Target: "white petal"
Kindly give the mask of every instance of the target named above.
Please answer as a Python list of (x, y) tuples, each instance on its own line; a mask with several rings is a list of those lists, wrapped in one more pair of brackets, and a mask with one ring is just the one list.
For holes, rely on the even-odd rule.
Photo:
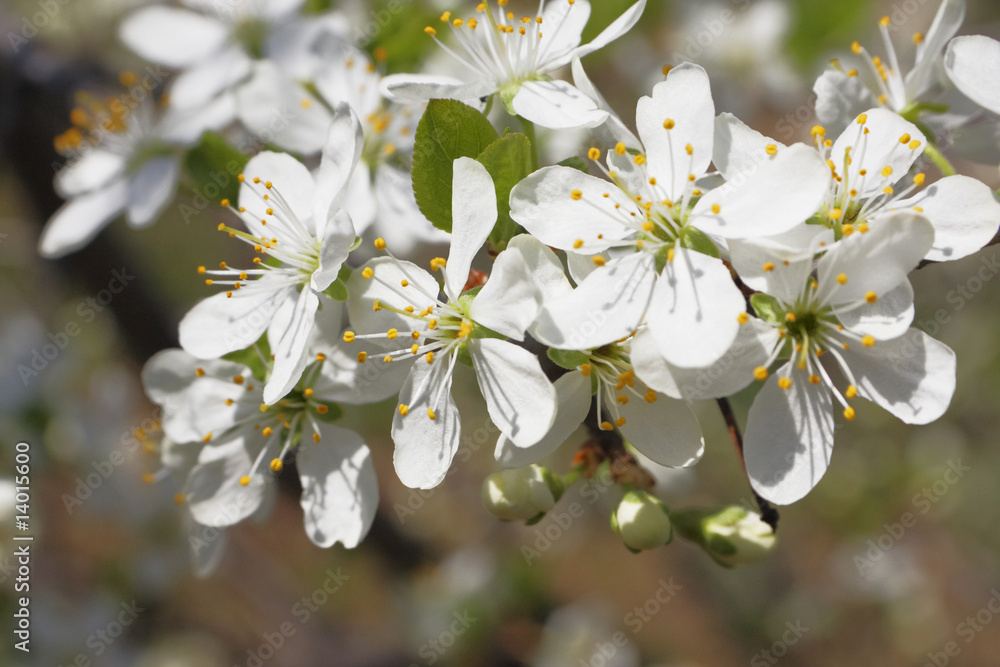
[(297, 452), (296, 460), (303, 488), (300, 503), (304, 513), (305, 529), (310, 540), (318, 546), (326, 548), (340, 541), (346, 548), (355, 548), (368, 532), (375, 517), (379, 495), (376, 476), (369, 449), (358, 434), (350, 430), (327, 424), (320, 424), (320, 441), (316, 443), (305, 437)]
[(220, 50), (229, 35), (229, 30), (219, 21), (190, 11), (166, 7), (147, 7), (138, 10), (128, 16), (120, 25), (119, 37), (128, 48), (147, 60), (173, 68), (183, 68), (205, 60)]
[(853, 345), (842, 353), (850, 369), (854, 373), (860, 395), (874, 402), (909, 424), (927, 424), (939, 418), (948, 408), (956, 387), (956, 355), (949, 347), (916, 329), (910, 329), (902, 336), (892, 340), (880, 341), (870, 349), (860, 345)]
[(964, 21), (966, 12), (966, 0), (943, 0), (931, 26), (927, 31), (924, 40), (919, 44), (914, 68), (910, 71), (905, 80), (906, 100), (916, 100), (933, 85), (938, 74), (943, 51), (946, 45), (956, 34)]
[(56, 174), (54, 183), (57, 193), (64, 198), (68, 198), (100, 188), (124, 172), (128, 163), (123, 156), (101, 148), (96, 148), (86, 152), (78, 159), (68, 164)]
[[(169, 90), (171, 107), (187, 110), (197, 110), (209, 103), (216, 97), (246, 77), (251, 71), (251, 60), (243, 49), (237, 46), (232, 46), (215, 55), (209, 60), (202, 62), (179, 74), (175, 79)], [(283, 122), (280, 116), (272, 112), (271, 119), (276, 125)], [(269, 134), (261, 135), (270, 138)]]
[(555, 421), (544, 437), (535, 444), (521, 448), (503, 433), (498, 440), (495, 452), (496, 461), (508, 468), (517, 468), (527, 466), (540, 461), (554, 452), (579, 428), (589, 412), (591, 405), (591, 379), (578, 372), (569, 372), (557, 379), (553, 385), (557, 396), (557, 409)]
[(122, 213), (126, 205), (128, 194), (128, 185), (126, 179), (118, 179), (105, 187), (74, 198), (63, 205), (48, 221), (42, 233), (39, 243), (39, 253), (46, 258), (56, 258), (78, 250), (91, 241), (109, 222)]
[(482, 164), (471, 158), (462, 157), (454, 160), (452, 199), (452, 242), (446, 270), (445, 292), (453, 300), (457, 299), (468, 279), (473, 259), (486, 241), (496, 223), (498, 215), (496, 190), (490, 174)]
[(879, 296), (874, 304), (866, 304), (840, 314), (838, 318), (844, 327), (861, 335), (870, 334), (878, 340), (892, 339), (904, 334), (912, 323), (915, 312), (913, 288), (908, 280), (904, 279), (898, 286), (886, 293)]
[(239, 117), (248, 130), (264, 141), (275, 145), (282, 149), (305, 155), (312, 155), (323, 149), (331, 126), (331, 115), (327, 108), (305, 88), (289, 79), (271, 63), (265, 61), (255, 64), (250, 80), (236, 90)]
[(318, 267), (310, 279), (310, 288), (317, 292), (321, 292), (325, 290), (336, 280), (344, 262), (347, 258), (351, 247), (357, 237), (350, 215), (345, 210), (338, 210), (326, 224), (322, 241)]
[[(669, 199), (679, 201), (689, 185), (688, 175), (700, 176), (706, 171), (712, 159), (715, 109), (708, 76), (700, 66), (685, 63), (670, 70), (666, 80), (654, 86), (652, 97), (642, 97), (638, 103), (636, 119), (639, 135), (647, 151), (648, 168), (651, 175), (655, 177)], [(673, 130), (665, 129), (664, 124), (668, 119), (674, 122)], [(693, 147), (691, 156), (686, 153), (686, 145)]]
[(188, 528), (189, 532), (188, 543), (191, 548), (192, 566), (195, 577), (202, 579), (209, 577), (218, 567), (224, 554), (225, 548), (228, 540), (224, 528), (218, 528), (202, 525), (191, 519)]
[(941, 179), (908, 199), (893, 204), (893, 210), (920, 207), (922, 213), (934, 226), (934, 245), (925, 258), (936, 261), (948, 261), (962, 258), (982, 249), (993, 237), (1000, 226), (1000, 204), (992, 190), (982, 182), (966, 176), (956, 175)]
[(623, 259), (612, 261), (592, 272), (574, 291), (563, 298), (545, 305), (534, 328), (534, 335), (540, 342), (560, 349), (585, 350), (607, 344), (631, 334), (643, 322), (656, 280), (653, 256), (646, 253), (638, 253)]
[(167, 142), (188, 146), (197, 143), (205, 131), (220, 131), (236, 119), (236, 97), (229, 91), (215, 97), (205, 105), (182, 109), (174, 105), (169, 106), (165, 111), (161, 121), (163, 139)]
[[(355, 169), (349, 181), (339, 197), (338, 205), (349, 212), (354, 223), (356, 232), (362, 236), (379, 218), (379, 207), (382, 202), (374, 192), (371, 177), (371, 170), (363, 167), (359, 169)], [(393, 248), (394, 252), (400, 253), (400, 249)], [(393, 220), (393, 225), (398, 221)], [(410, 190), (412, 196), (412, 184)]]
[(557, 404), (555, 390), (543, 372), (536, 356), (524, 349), (506, 341), (488, 338), (469, 341), (468, 347), (479, 384), (491, 418), (496, 426), (519, 447), (527, 447), (536, 443), (546, 435), (554, 422)]
[(1000, 42), (981, 35), (957, 37), (949, 43), (945, 57), (945, 67), (948, 75), (961, 92), (981, 106), (1000, 115), (1000, 86), (997, 82), (997, 73), (1000, 69)]
[(849, 77), (845, 73), (834, 70), (825, 70), (814, 84), (813, 91), (817, 95), (816, 106), (816, 116), (826, 127), (830, 136), (838, 135), (851, 126), (860, 112), (879, 106), (878, 100), (860, 77)]
[[(818, 263), (819, 298), (825, 303), (836, 304), (862, 301), (871, 290), (879, 296), (898, 286), (929, 251), (934, 239), (934, 229), (923, 215), (906, 211), (897, 211), (878, 218), (867, 233), (855, 233), (836, 244)], [(835, 278), (843, 273), (848, 281), (841, 285)]]
[(752, 129), (731, 113), (721, 113), (715, 120), (713, 156), (713, 164), (728, 182), (740, 185), (743, 181), (757, 170), (760, 164), (769, 159), (767, 148), (771, 144), (781, 153), (787, 146)]
[(707, 367), (720, 359), (733, 344), (740, 328), (738, 316), (747, 310), (744, 297), (732, 280), (730, 273), (721, 260), (690, 250), (678, 247), (672, 262), (668, 262), (656, 282), (647, 316), (650, 330), (665, 359), (674, 365), (684, 368)]
[[(866, 110), (867, 121), (864, 125), (854, 122), (845, 129), (835, 142), (831, 150), (831, 158), (837, 166), (837, 172), (852, 188), (857, 190), (861, 199), (881, 194), (886, 186), (894, 185), (910, 168), (923, 151), (926, 139), (917, 126), (905, 120), (894, 112), (880, 108)], [(914, 149), (899, 140), (907, 134), (911, 141), (919, 142), (918, 148)], [(850, 164), (844, 170), (845, 156), (849, 152), (851, 159)], [(867, 172), (865, 176), (859, 175), (863, 171)]]
[(578, 56), (572, 59), (572, 72), (574, 85), (586, 96), (596, 102), (599, 109), (606, 111), (609, 115), (605, 123), (597, 127), (593, 131), (595, 136), (609, 146), (613, 146), (620, 142), (625, 144), (627, 148), (638, 150), (642, 149), (641, 143), (613, 110), (588, 77)]
[[(584, 241), (578, 251), (592, 253), (606, 250), (620, 240), (634, 234), (626, 225), (632, 213), (638, 216), (643, 213), (626, 194), (612, 184), (569, 167), (554, 166), (541, 169), (524, 179), (513, 188), (510, 199), (512, 218), (544, 244), (563, 250), (573, 250), (577, 240)], [(575, 189), (581, 193), (580, 200), (574, 200), (571, 195)]]
[[(699, 422), (687, 404), (682, 401), (659, 397), (651, 403), (639, 396), (631, 396), (627, 404), (617, 406), (620, 414), (627, 421), (620, 428), (623, 436), (638, 450), (655, 463), (670, 467), (688, 467), (699, 461), (704, 452), (704, 440)], [(639, 393), (645, 393), (640, 388)]]
[[(729, 183), (706, 194), (698, 203), (692, 212), (693, 224), (707, 233), (728, 238), (753, 238), (780, 234), (807, 220), (818, 210), (828, 191), (830, 182), (830, 170), (816, 150), (803, 144), (785, 149), (772, 159), (763, 162), (741, 182)], [(780, 197), (780, 205), (775, 205), (775, 196)], [(715, 205), (719, 206), (719, 213), (713, 213)]]
[(748, 322), (740, 327), (736, 340), (723, 357), (707, 368), (695, 369), (684, 369), (669, 364), (663, 357), (655, 340), (647, 328), (640, 330), (633, 339), (631, 346), (631, 360), (638, 376), (647, 386), (672, 398), (691, 400), (713, 399), (731, 396), (751, 384), (754, 380), (753, 369), (766, 363), (779, 341), (777, 329), (752, 316)]
[(338, 204), (342, 194), (355, 173), (361, 178), (367, 179), (369, 175), (366, 169), (356, 170), (364, 144), (363, 132), (360, 121), (352, 109), (345, 104), (339, 104), (335, 107), (333, 118), (328, 131), (324, 136), (325, 141), (320, 168), (316, 176), (316, 190), (313, 215), (317, 221), (328, 219), (333, 213), (333, 208)]
[(264, 402), (270, 406), (287, 394), (297, 383), (308, 361), (307, 348), (320, 298), (308, 287), (302, 289), (298, 297), (292, 317), (287, 329), (276, 339), (269, 338), (273, 359), (272, 372), (264, 389)]
[(496, 92), (496, 88), (480, 81), (466, 83), (451, 77), (417, 74), (393, 74), (381, 78), (381, 90), (388, 99), (396, 102), (423, 103), (433, 99), (454, 99), (460, 101), (471, 101)]
[[(312, 227), (312, 208), (315, 185), (312, 175), (304, 165), (289, 154), (265, 151), (258, 154), (249, 160), (244, 169), (245, 181), (240, 185), (239, 204), (247, 210), (241, 217), (251, 234), (257, 237), (270, 238), (274, 236), (283, 242), (283, 225), (261, 226), (260, 221), (268, 218), (267, 209), (273, 207), (273, 202), (262, 200), (263, 184), (270, 181), (297, 217), (307, 228)], [(260, 184), (253, 184), (253, 178), (260, 178)]]
[(175, 195), (180, 165), (175, 157), (158, 157), (146, 162), (131, 179), (129, 185), (128, 220), (133, 227), (143, 227), (155, 221), (170, 202)]
[[(206, 436), (218, 439), (237, 422), (259, 413), (261, 391), (247, 391), (248, 379), (252, 384), (252, 375), (249, 368), (243, 365), (223, 360), (198, 360), (182, 350), (168, 349), (154, 355), (145, 365), (142, 373), (143, 383), (149, 398), (163, 408), (163, 430), (170, 439), (179, 443), (201, 443)], [(243, 384), (234, 382), (235, 377), (245, 378)]]
[(622, 14), (589, 43), (573, 51), (573, 56), (581, 58), (602, 48), (625, 34), (639, 21), (646, 6), (646, 0), (641, 0), (634, 4)]
[[(388, 257), (379, 257), (354, 270), (348, 282), (349, 299), (347, 303), (350, 321), (358, 334), (385, 332), (392, 328), (408, 332), (413, 325), (414, 320), (386, 310), (374, 311), (374, 304), (376, 300), (401, 310), (411, 304), (417, 312), (434, 305), (440, 288), (432, 275), (412, 263), (404, 261), (397, 262)], [(371, 268), (377, 278), (364, 279), (364, 268)], [(410, 284), (405, 288), (400, 285), (405, 280)]]
[(534, 323), (542, 307), (543, 294), (533, 279), (527, 263), (519, 253), (509, 249), (500, 253), (493, 265), (489, 279), (480, 292), (476, 295), (470, 308), (470, 316), (476, 322), (492, 330), (516, 340), (523, 340), (525, 331)]
[(542, 13), (543, 24), (542, 36), (538, 41), (537, 49), (539, 66), (546, 71), (560, 67), (568, 63), (576, 53), (581, 41), (583, 31), (591, 15), (591, 8), (589, 0), (579, 0), (572, 4), (565, 2), (547, 2)]
[[(560, 298), (571, 292), (573, 288), (566, 277), (562, 263), (559, 258), (551, 249), (534, 237), (528, 234), (520, 234), (509, 241), (507, 248), (504, 252), (517, 253), (524, 260), (528, 267), (530, 280), (537, 286), (546, 300)], [(587, 259), (588, 264), (593, 267), (593, 262)]]
[[(776, 297), (787, 303), (794, 303), (802, 293), (813, 267), (812, 252), (798, 252), (780, 253), (761, 243), (762, 239), (734, 240), (730, 242), (731, 263), (744, 283), (753, 289)], [(814, 225), (801, 225), (819, 232), (824, 228)]]
[[(443, 481), (460, 444), (460, 419), (457, 407), (451, 395), (451, 375), (446, 376), (442, 384), (421, 391), (417, 401), (413, 401), (414, 393), (419, 390), (429, 374), (434, 372), (440, 364), (448, 362), (445, 358), (440, 358), (432, 365), (418, 360), (399, 393), (399, 404), (408, 406), (410, 412), (404, 417), (397, 410), (393, 419), (392, 437), (395, 444), (394, 461), (395, 469), (402, 483), (410, 488), (431, 489)], [(440, 390), (440, 400), (434, 405), (435, 419), (430, 419), (427, 412), (430, 402)]]
[(185, 351), (200, 359), (214, 359), (234, 351), (246, 348), (255, 343), (267, 329), (273, 315), (285, 300), (294, 297), (294, 291), (284, 286), (271, 289), (267, 280), (258, 279), (240, 290), (233, 290), (233, 297), (228, 299), (225, 293), (220, 293), (199, 302), (185, 315), (179, 326), (180, 342)]
[[(829, 465), (834, 442), (834, 421), (830, 391), (824, 384), (814, 385), (809, 382), (806, 372), (794, 368), (790, 374), (793, 384), (787, 391), (779, 388), (779, 374), (771, 377), (757, 396), (748, 414), (744, 447), (746, 469), (754, 490), (767, 500), (782, 505), (793, 503), (808, 494), (824, 475)], [(780, 373), (786, 374), (789, 364)]]
[[(378, 402), (398, 393), (412, 366), (413, 359), (398, 359), (388, 364), (382, 362), (382, 357), (397, 346), (390, 347), (377, 341), (367, 340), (349, 344), (339, 341), (333, 346), (321, 347), (327, 357), (320, 374), (312, 385), (316, 396), (323, 401), (359, 405)], [(359, 363), (357, 354), (363, 351), (368, 355), (366, 363)]]
[(419, 210), (413, 192), (412, 179), (409, 171), (389, 164), (383, 164), (376, 170), (374, 193), (371, 198), (378, 205), (378, 220), (376, 224), (376, 233), (384, 238), (391, 250), (398, 255), (407, 256), (421, 243), (444, 244), (450, 242), (450, 235), (434, 226)]
[[(201, 460), (188, 477), (185, 489), (189, 509), (194, 520), (206, 526), (220, 527), (233, 525), (254, 514), (263, 501), (267, 479), (265, 474), (254, 474), (246, 487), (240, 484), (241, 477), (249, 474), (252, 465), (263, 444), (251, 445), (241, 437), (234, 437), (226, 441), (203, 448)], [(263, 439), (257, 436), (258, 441)]]
[(608, 120), (609, 113), (599, 108), (596, 102), (569, 83), (558, 80), (550, 81), (529, 81), (522, 84), (512, 103), (514, 111), (523, 118), (542, 127), (553, 129), (566, 129), (598, 126)]

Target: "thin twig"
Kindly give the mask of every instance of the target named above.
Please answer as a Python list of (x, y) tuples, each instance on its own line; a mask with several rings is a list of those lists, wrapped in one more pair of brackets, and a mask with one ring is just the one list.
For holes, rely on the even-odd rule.
[[(728, 398), (718, 398), (717, 402), (738, 454), (741, 465), (746, 473), (743, 446), (743, 437), (734, 412)], [(772, 530), (776, 533), (780, 515), (775, 507), (751, 489), (755, 500), (760, 511), (761, 517), (764, 522), (771, 526)]]

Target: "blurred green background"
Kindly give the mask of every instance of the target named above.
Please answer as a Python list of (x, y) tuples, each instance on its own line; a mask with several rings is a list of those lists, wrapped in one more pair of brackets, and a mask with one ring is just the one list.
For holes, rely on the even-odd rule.
[[(0, 89), (0, 478), (13, 475), (13, 444), (24, 439), (32, 444), (32, 654), (14, 654), (12, 634), (4, 635), (2, 664), (48, 665), (229, 666), (531, 665), (541, 667), (792, 665), (1000, 665), (1000, 621), (987, 605), (1000, 609), (1000, 340), (1000, 248), (916, 272), (917, 324), (959, 352), (958, 390), (946, 417), (927, 427), (907, 427), (869, 404), (860, 405), (857, 421), (838, 424), (836, 452), (829, 473), (808, 498), (782, 511), (778, 551), (764, 564), (724, 571), (688, 542), (633, 556), (607, 526), (620, 491), (598, 479), (573, 489), (537, 527), (501, 524), (480, 508), (480, 483), (497, 468), (491, 454), (496, 438), (475, 389), (456, 392), (463, 415), (463, 447), (445, 484), (428, 493), (408, 490), (394, 477), (388, 433), (392, 402), (347, 414), (346, 421), (366, 435), (374, 452), (382, 497), (379, 516), (369, 538), (356, 550), (316, 548), (304, 535), (294, 471), (281, 475), (282, 492), (269, 519), (229, 530), (226, 553), (216, 573), (204, 581), (192, 577), (182, 513), (172, 502), (177, 480), (142, 482), (160, 463), (129, 435), (157, 417), (137, 381), (141, 365), (156, 350), (175, 344), (178, 318), (206, 293), (193, 268), (233, 256), (234, 249), (216, 230), (215, 210), (184, 221), (175, 205), (149, 230), (135, 231), (116, 221), (87, 249), (58, 262), (43, 261), (35, 250), (41, 225), (59, 202), (50, 187), (57, 160), (50, 139), (65, 128), (74, 89), (112, 83), (120, 69), (142, 66), (115, 41), (115, 23), (138, 3), (122, 0), (52, 2), (59, 9), (17, 55), (4, 44)], [(928, 28), (938, 3), (921, 0), (651, 2), (644, 19), (630, 35), (585, 61), (590, 75), (630, 125), (636, 100), (661, 78), (661, 66), (691, 59), (709, 69), (719, 111), (733, 111), (755, 128), (786, 142), (807, 135), (812, 119), (811, 80), (857, 38), (879, 52), (878, 17), (902, 10), (907, 34)], [(751, 496), (715, 404), (697, 405), (708, 445), (706, 458), (690, 471), (656, 470), (659, 496), (676, 505), (741, 503)], [(428, 45), (420, 28), (449, 3), (416, 3), (391, 19), (368, 47), (386, 46), (390, 71), (412, 71)], [(0, 505), (0, 607), (8, 620), (13, 607), (11, 498)], [(990, 0), (970, 0), (964, 32), (1000, 36), (1000, 6)], [(45, 2), (6, 0), (0, 8), (0, 32), (16, 32)], [(22, 377), (18, 370), (74, 323), (80, 330), (36, 376)], [(596, 0), (590, 35), (612, 20), (631, 1)], [(336, 6), (365, 22), (386, 3), (340, 2)], [(117, 269), (136, 277), (103, 306), (101, 295)], [(959, 171), (1000, 187), (997, 169), (958, 162)], [(546, 462), (566, 472), (582, 432)], [(753, 388), (733, 399), (743, 421)], [(176, 202), (192, 202), (186, 188)]]

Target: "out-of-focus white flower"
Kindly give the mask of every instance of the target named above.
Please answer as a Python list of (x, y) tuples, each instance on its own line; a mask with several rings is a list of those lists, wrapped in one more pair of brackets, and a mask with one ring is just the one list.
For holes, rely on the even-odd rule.
[(549, 0), (535, 17), (517, 17), (506, 9), (506, 2), (500, 2), (495, 13), (489, 1), (480, 3), (477, 8), (478, 16), (463, 20), (445, 11), (440, 20), (452, 30), (456, 49), (452, 49), (438, 39), (436, 29), (428, 26), (425, 30), (438, 44), (471, 72), (472, 80), (465, 82), (448, 81), (436, 76), (412, 74), (393, 75), (383, 80), (383, 87), (391, 97), (423, 102), (431, 98), (476, 99), (498, 94), (509, 112), (544, 127), (553, 128), (591, 127), (604, 123), (609, 113), (600, 109), (595, 101), (570, 84), (549, 78), (549, 73), (601, 48), (620, 37), (634, 26), (645, 8), (646, 0), (639, 0), (591, 42), (581, 45), (583, 30), (590, 15), (590, 0)]
[[(178, 149), (195, 144), (205, 130), (222, 128), (232, 120), (236, 108), (231, 97), (221, 97), (202, 106), (185, 109), (170, 106), (162, 111), (149, 97), (137, 98), (126, 94), (104, 101), (82, 95), (82, 104), (71, 113), (73, 127), (55, 139), (56, 149), (71, 159), (55, 178), (55, 191), (69, 201), (51, 217), (41, 235), (39, 250), (44, 257), (58, 257), (78, 250), (87, 244), (111, 221), (124, 212), (131, 227), (144, 227), (154, 222), (175, 195), (180, 168)], [(151, 94), (133, 73), (122, 73), (122, 83), (141, 90), (147, 96)]]
[(951, 80), (962, 93), (981, 106), (996, 114), (1000, 114), (1000, 41), (980, 35), (956, 37), (949, 43), (945, 57), (945, 68)]
[(240, 216), (248, 232), (219, 225), (222, 230), (252, 246), (258, 254), (277, 260), (273, 264), (256, 257), (252, 269), (237, 269), (221, 263), (219, 269), (198, 268), (209, 285), (226, 285), (227, 291), (205, 299), (188, 312), (180, 324), (181, 347), (198, 358), (211, 359), (252, 346), (266, 330), (275, 365), (262, 394), (267, 405), (273, 405), (297, 383), (308, 360), (307, 348), (323, 292), (334, 282), (357, 237), (350, 216), (342, 207), (345, 189), (360, 158), (362, 146), (361, 126), (353, 111), (345, 105), (339, 105), (330, 130), (321, 165), (315, 178), (300, 162), (286, 154), (264, 152), (251, 159), (241, 176), (239, 209), (231, 209)]
[[(453, 234), (449, 260), (434, 259), (431, 267), (444, 273), (444, 300), (438, 298), (441, 289), (432, 275), (415, 265), (390, 256), (373, 259), (351, 276), (349, 308), (351, 324), (361, 333), (347, 332), (345, 340), (406, 340), (408, 345), (371, 362), (378, 364), (413, 362), (412, 369), (400, 392), (398, 409), (392, 424), (396, 471), (404, 485), (419, 488), (432, 488), (443, 480), (460, 443), (460, 419), (451, 391), (454, 369), (460, 358), (472, 365), (492, 419), (501, 431), (521, 446), (533, 445), (546, 434), (555, 419), (556, 393), (533, 354), (503, 338), (521, 340), (539, 312), (541, 299), (524, 257), (514, 248), (503, 251), (495, 261), (489, 281), (480, 291), (464, 291), (473, 259), (491, 233), (498, 216), (494, 184), (485, 167), (468, 157), (455, 160), (453, 183)], [(386, 251), (385, 241), (378, 239), (375, 246)]]

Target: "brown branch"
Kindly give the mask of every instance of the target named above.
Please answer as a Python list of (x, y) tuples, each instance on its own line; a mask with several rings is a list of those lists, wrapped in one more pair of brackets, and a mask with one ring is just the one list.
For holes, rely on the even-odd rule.
[[(728, 398), (718, 398), (717, 402), (729, 432), (733, 440), (742, 468), (746, 474), (742, 434), (734, 412)], [(755, 500), (760, 511), (761, 517), (764, 522), (771, 526), (772, 530), (776, 533), (780, 516), (778, 510), (766, 500), (759, 495), (751, 488)]]

